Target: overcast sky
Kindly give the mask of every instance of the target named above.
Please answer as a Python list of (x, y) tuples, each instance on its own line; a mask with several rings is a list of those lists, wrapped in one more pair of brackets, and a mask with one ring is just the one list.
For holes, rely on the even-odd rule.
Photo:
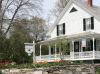
[(50, 14), (50, 11), (54, 8), (56, 0), (44, 0), (43, 5), (43, 15), (42, 16), (46, 19), (47, 19), (49, 14)]
[(100, 6), (100, 0), (94, 0), (94, 4)]
[[(55, 4), (56, 0), (44, 0), (43, 5), (43, 11), (44, 9), (43, 14), (43, 18), (44, 16), (45, 20), (50, 12), (50, 10), (52, 10)], [(94, 2), (93, 1), (94, 5), (96, 5), (100, 6), (100, 0), (93, 0)]]

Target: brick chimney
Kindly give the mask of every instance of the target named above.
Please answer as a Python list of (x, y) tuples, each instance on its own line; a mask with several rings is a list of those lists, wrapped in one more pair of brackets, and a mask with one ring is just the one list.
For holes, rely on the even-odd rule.
[(93, 5), (93, 0), (88, 0), (88, 6), (92, 7)]

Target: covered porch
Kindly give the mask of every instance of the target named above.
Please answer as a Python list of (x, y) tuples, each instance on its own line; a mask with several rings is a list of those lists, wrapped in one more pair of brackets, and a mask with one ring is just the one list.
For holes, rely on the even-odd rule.
[[(46, 41), (43, 41), (39, 43), (40, 45), (40, 55), (38, 56), (36, 56), (36, 61), (39, 62), (53, 62), (63, 60), (69, 60), (73, 61), (80, 60), (97, 60), (95, 59), (99, 60), (100, 58), (100, 34), (99, 34), (92, 32), (88, 32), (86, 33), (78, 34), (71, 36), (73, 35), (67, 36), (62, 36), (58, 38), (65, 39), (65, 40), (68, 39), (68, 46), (69, 52), (65, 52), (65, 54), (62, 54), (62, 48), (57, 46), (57, 42), (56, 40), (58, 39), (54, 38), (56, 39), (50, 39)], [(42, 47), (43, 45), (47, 45), (48, 46), (48, 50), (49, 54), (47, 55), (42, 55), (41, 51), (43, 51)]]

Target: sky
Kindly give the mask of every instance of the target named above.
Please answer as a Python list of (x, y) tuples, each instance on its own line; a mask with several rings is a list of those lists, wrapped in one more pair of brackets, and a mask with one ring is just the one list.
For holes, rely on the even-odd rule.
[[(46, 20), (48, 16), (48, 14), (50, 14), (50, 11), (54, 8), (56, 0), (44, 0), (43, 5), (43, 11), (44, 9), (42, 17), (43, 16)], [(100, 0), (93, 0), (93, 4), (96, 5), (100, 6)], [(49, 15), (49, 16), (50, 16), (51, 15)]]
[(93, 1), (94, 5), (96, 5), (100, 6), (100, 0), (95, 0)]
[(50, 12), (55, 6), (56, 0), (44, 0), (43, 5), (43, 15), (42, 15), (45, 19), (49, 18), (47, 17), (50, 16)]

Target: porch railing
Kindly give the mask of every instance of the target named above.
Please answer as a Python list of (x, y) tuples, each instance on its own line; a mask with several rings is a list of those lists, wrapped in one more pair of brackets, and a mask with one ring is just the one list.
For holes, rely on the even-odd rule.
[(74, 52), (74, 59), (78, 59), (81, 58), (79, 59), (84, 58), (93, 58), (93, 51), (86, 51), (84, 52)]
[(51, 55), (43, 55), (40, 57), (41, 56), (36, 56), (36, 60), (39, 61), (43, 60), (41, 61), (47, 61), (60, 60), (62, 59), (67, 60), (76, 60), (85, 59), (83, 60), (88, 59), (93, 59), (93, 55), (94, 53), (94, 57), (98, 59), (100, 59), (100, 51), (95, 51), (95, 53), (92, 51), (87, 51), (83, 52), (71, 52), (70, 55), (63, 55), (57, 54), (56, 56), (54, 55), (49, 56)]
[(100, 59), (100, 51), (95, 51), (95, 57), (96, 59)]
[(60, 60), (60, 55), (55, 55), (57, 56), (53, 55), (43, 55), (40, 57), (41, 56), (36, 56), (36, 61), (51, 61), (56, 60)]

